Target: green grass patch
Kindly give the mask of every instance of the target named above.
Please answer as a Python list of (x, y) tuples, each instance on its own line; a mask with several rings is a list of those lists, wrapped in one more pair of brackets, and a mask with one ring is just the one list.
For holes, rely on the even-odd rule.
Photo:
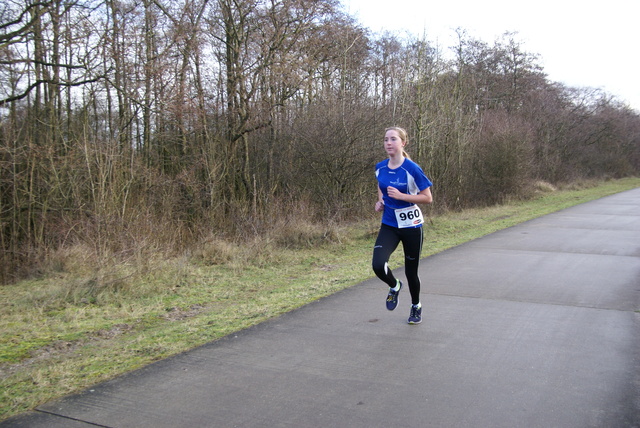
[[(35, 407), (42, 403), (85, 388), (166, 357), (185, 351), (272, 318), (372, 277), (370, 258), (380, 219), (373, 215), (359, 224), (320, 226), (305, 224), (280, 236), (260, 237), (253, 242), (235, 243), (211, 240), (188, 256), (169, 260), (150, 257), (143, 266), (119, 265), (104, 267), (92, 273), (90, 268), (69, 272), (55, 272), (44, 278), (0, 287), (0, 303), (3, 309), (0, 324), (0, 420)], [(578, 189), (548, 190), (527, 201), (515, 201), (503, 205), (435, 216), (427, 221), (423, 256), (428, 256), (476, 238), (570, 206), (640, 186), (640, 179), (624, 179), (592, 184)], [(402, 251), (396, 251), (390, 263), (395, 268), (402, 264)]]

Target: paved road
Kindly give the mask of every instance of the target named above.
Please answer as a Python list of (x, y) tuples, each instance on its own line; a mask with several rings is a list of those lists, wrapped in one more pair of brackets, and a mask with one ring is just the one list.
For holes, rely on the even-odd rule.
[(38, 407), (36, 411), (4, 422), (1, 427), (262, 427), (528, 427), (640, 427), (640, 188), (555, 213), (487, 236), (425, 259), (422, 263), (424, 322), (418, 326), (408, 326), (409, 295), (403, 290), (397, 311), (385, 310), (385, 287), (375, 278), (263, 324), (97, 386), (80, 394)]

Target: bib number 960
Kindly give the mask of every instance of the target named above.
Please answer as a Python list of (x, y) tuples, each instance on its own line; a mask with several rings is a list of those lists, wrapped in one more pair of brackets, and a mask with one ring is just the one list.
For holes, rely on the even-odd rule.
[(403, 212), (399, 214), (401, 221), (413, 220), (417, 218), (419, 218), (420, 214), (419, 210), (415, 209), (417, 210), (413, 210), (406, 213)]
[(414, 227), (423, 223), (424, 222), (423, 215), (420, 209), (417, 205), (414, 205), (409, 207), (395, 210), (396, 219), (398, 224), (398, 228)]

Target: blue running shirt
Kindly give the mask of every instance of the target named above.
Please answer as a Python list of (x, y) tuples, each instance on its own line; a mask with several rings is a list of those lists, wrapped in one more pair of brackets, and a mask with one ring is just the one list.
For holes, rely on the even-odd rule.
[[(397, 169), (392, 169), (388, 167), (389, 159), (379, 162), (376, 166), (376, 176), (378, 181), (379, 187), (382, 192), (384, 205), (385, 206), (382, 218), (382, 223), (397, 228), (398, 224), (395, 214), (396, 209), (409, 207), (415, 204), (394, 199), (388, 196), (386, 187), (391, 186), (396, 188), (402, 193), (415, 195), (427, 188), (431, 187), (432, 183), (426, 176), (419, 165), (407, 158), (404, 161)], [(415, 226), (420, 228), (422, 224)]]

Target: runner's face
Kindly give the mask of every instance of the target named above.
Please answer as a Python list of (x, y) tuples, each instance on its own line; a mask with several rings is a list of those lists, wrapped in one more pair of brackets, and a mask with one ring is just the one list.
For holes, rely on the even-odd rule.
[(386, 151), (389, 156), (393, 156), (401, 153), (404, 146), (404, 143), (400, 137), (399, 133), (395, 130), (390, 130), (386, 132), (384, 139), (384, 147)]

